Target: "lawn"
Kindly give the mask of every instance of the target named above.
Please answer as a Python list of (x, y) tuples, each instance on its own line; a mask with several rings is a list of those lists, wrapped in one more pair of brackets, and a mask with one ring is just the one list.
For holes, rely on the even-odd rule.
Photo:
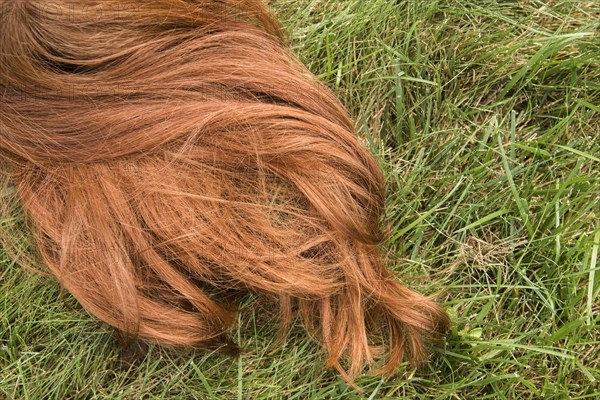
[(355, 381), (363, 390), (358, 392), (332, 371), (321, 369), (323, 354), (301, 327), (295, 327), (278, 347), (273, 347), (278, 327), (252, 295), (244, 298), (238, 325), (232, 335), (245, 348), (238, 360), (204, 351), (179, 352), (153, 346), (124, 349), (118, 345), (110, 328), (93, 319), (51, 279), (25, 271), (2, 253), (0, 272), (0, 399), (444, 399), (600, 399), (600, 17), (599, 1), (387, 0), (275, 0), (271, 6), (284, 22), (292, 45), (304, 63), (339, 95), (356, 122), (358, 133), (379, 160), (388, 180), (386, 220), (392, 232), (385, 248), (391, 270), (409, 286), (438, 297), (453, 317), (453, 329), (425, 367), (415, 370), (405, 363), (392, 378), (366, 374)]

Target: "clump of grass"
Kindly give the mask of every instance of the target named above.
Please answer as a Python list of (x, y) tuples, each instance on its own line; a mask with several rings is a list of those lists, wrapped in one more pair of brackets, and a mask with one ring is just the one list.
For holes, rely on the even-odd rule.
[(368, 1), (276, 0), (271, 3), (288, 28), (292, 43), (302, 60), (337, 92), (355, 117), (359, 132), (380, 161), (388, 180), (387, 217), (392, 233), (387, 245), (390, 263), (404, 281), (426, 293), (439, 293), (455, 319), (452, 333), (427, 368), (413, 372), (407, 364), (391, 379), (366, 375), (357, 380), (364, 393), (357, 393), (331, 372), (320, 369), (320, 351), (300, 328), (293, 330), (278, 348), (271, 348), (278, 328), (270, 321), (270, 309), (257, 309), (251, 295), (241, 313), (237, 334), (246, 351), (236, 362), (207, 352), (174, 352), (150, 346), (145, 353), (133, 358), (116, 343), (109, 329), (92, 321), (69, 296), (61, 296), (57, 283), (28, 273), (3, 256), (0, 278), (0, 397), (34, 399), (131, 399), (135, 398), (212, 399), (359, 399), (395, 398), (450, 399), (596, 399), (600, 390), (600, 275), (599, 269), (600, 215), (600, 6), (595, 2), (548, 1), (459, 1), (375, 0)]

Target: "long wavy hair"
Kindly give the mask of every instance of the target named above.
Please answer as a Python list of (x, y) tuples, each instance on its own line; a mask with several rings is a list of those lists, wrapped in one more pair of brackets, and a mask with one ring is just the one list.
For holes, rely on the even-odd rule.
[[(386, 270), (379, 247), (385, 236), (381, 221), (384, 204), (384, 179), (378, 164), (355, 135), (353, 123), (335, 95), (301, 64), (287, 45), (279, 22), (259, 0), (137, 0), (69, 1), (0, 1), (0, 159), (4, 175), (2, 209), (5, 219), (1, 240), (16, 258), (46, 268), (90, 313), (128, 335), (165, 345), (236, 349), (226, 335), (236, 313), (230, 294), (250, 291), (278, 301), (281, 328), (285, 331), (296, 313), (326, 352), (325, 363), (350, 380), (380, 359), (380, 373), (391, 373), (406, 358), (416, 365), (426, 359), (428, 342), (444, 333), (450, 324), (446, 312), (432, 300), (406, 288)], [(20, 209), (26, 224), (6, 223)], [(33, 239), (25, 250), (19, 228)]]

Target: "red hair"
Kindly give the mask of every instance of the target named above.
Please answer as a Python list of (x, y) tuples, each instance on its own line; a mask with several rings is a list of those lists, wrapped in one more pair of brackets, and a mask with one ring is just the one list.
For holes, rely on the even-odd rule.
[[(338, 99), (299, 62), (286, 45), (280, 24), (259, 0), (169, 0), (141, 1), (108, 0), (85, 6), (87, 2), (53, 1), (51, 11), (43, 0), (3, 2), (0, 11), (0, 158), (9, 184), (15, 188), (14, 202), (2, 205), (5, 214), (14, 215), (12, 203), (22, 208), (36, 249), (30, 251), (90, 313), (125, 333), (166, 345), (216, 347), (230, 343), (226, 333), (235, 316), (223, 293), (248, 290), (278, 299), (283, 329), (297, 311), (327, 353), (326, 363), (351, 379), (380, 356), (386, 360), (380, 372), (392, 373), (405, 356), (416, 365), (426, 359), (426, 342), (447, 332), (449, 316), (433, 301), (406, 288), (385, 269), (379, 247), (384, 237), (381, 220), (384, 203), (384, 179), (378, 164), (356, 137), (352, 122)], [(387, 343), (385, 354), (373, 345), (373, 333), (385, 326)], [(22, 245), (12, 231), (6, 229), (1, 238), (10, 250)]]

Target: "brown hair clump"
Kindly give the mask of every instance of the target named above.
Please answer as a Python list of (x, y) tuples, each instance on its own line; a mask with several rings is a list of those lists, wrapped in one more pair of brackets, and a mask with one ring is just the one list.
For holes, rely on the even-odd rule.
[[(236, 313), (222, 294), (247, 290), (278, 300), (283, 330), (297, 312), (325, 350), (327, 367), (336, 367), (349, 381), (379, 359), (385, 360), (379, 372), (392, 373), (405, 356), (416, 365), (427, 357), (426, 343), (447, 331), (448, 315), (430, 299), (405, 288), (385, 268), (378, 246), (384, 238), (381, 223), (384, 201), (384, 177), (373, 156), (360, 145), (348, 114), (333, 93), (303, 66), (286, 45), (280, 24), (259, 0), (0, 1), (0, 158), (4, 174), (2, 210), (6, 221), (15, 215), (15, 204), (22, 209), (33, 246), (23, 254), (17, 225), (3, 224), (2, 240), (15, 256), (43, 264), (87, 311), (124, 333), (171, 346), (219, 347), (230, 342), (226, 335)], [(385, 350), (375, 344), (374, 333), (383, 330), (387, 339)]]

